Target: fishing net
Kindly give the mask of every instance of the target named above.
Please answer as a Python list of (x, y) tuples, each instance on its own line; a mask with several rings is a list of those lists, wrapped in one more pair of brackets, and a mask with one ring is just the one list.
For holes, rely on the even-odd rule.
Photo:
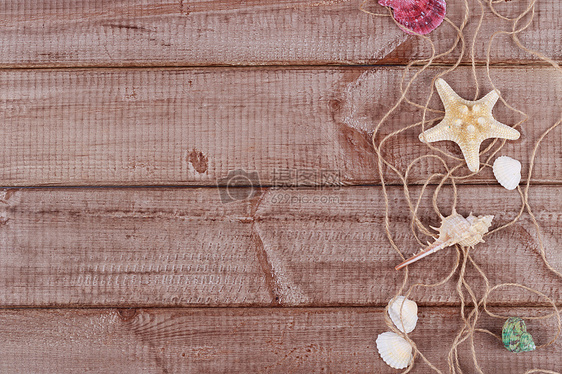
[[(467, 182), (486, 168), (491, 168), (491, 161), (496, 158), (507, 141), (495, 139), (480, 150), (481, 162), (478, 172), (469, 173), (463, 158), (442, 148), (441, 142), (433, 144), (424, 143), (428, 152), (403, 165), (388, 155), (388, 148), (397, 143), (397, 139), (407, 131), (415, 128), (419, 134), (443, 118), (443, 110), (429, 106), (434, 96), (434, 83), (439, 78), (454, 75), (463, 62), (469, 59), (473, 82), (467, 83), (475, 87), (474, 101), (481, 97), (480, 88), (481, 83), (477, 69), (479, 63), (475, 56), (477, 43), (486, 43), (485, 67), (487, 84), (494, 89), (498, 89), (491, 73), (491, 54), (496, 41), (501, 37), (509, 37), (520, 51), (544, 65), (548, 65), (556, 70), (558, 79), (562, 74), (562, 69), (555, 61), (541, 53), (527, 48), (520, 38), (534, 21), (539, 1), (531, 0), (514, 15), (503, 15), (497, 4), (505, 1), (464, 0), (462, 20), (454, 22), (446, 16), (441, 27), (449, 27), (456, 31), (456, 37), (448, 49), (439, 53), (431, 35), (415, 35), (428, 45), (432, 51), (430, 57), (412, 61), (405, 66), (399, 85), (399, 97), (373, 128), (372, 144), (377, 157), (376, 169), (380, 179), (385, 202), (385, 231), (392, 248), (404, 259), (411, 248), (401, 248), (396, 241), (390, 217), (389, 174), (401, 182), (411, 221), (411, 232), (422, 247), (422, 238), (429, 238), (434, 235), (420, 218), (419, 209), (422, 199), (431, 199), (435, 215), (441, 219), (456, 209), (459, 195), (458, 182)], [(408, 297), (418, 288), (438, 288), (448, 282), (454, 282), (456, 293), (460, 301), (459, 315), (462, 320), (462, 326), (452, 341), (447, 360), (449, 373), (463, 373), (459, 356), (460, 351), (469, 351), (472, 362), (471, 372), (483, 373), (474, 343), (476, 334), (491, 334), (501, 342), (501, 336), (478, 325), (483, 315), (501, 320), (510, 317), (495, 312), (488, 304), (491, 295), (510, 289), (515, 289), (535, 294), (553, 312), (542, 315), (518, 316), (524, 319), (549, 319), (553, 332), (550, 340), (537, 345), (537, 351), (555, 343), (561, 332), (562, 324), (556, 301), (550, 296), (531, 287), (516, 282), (492, 284), (488, 275), (474, 258), (473, 253), (476, 249), (455, 245), (457, 257), (453, 266), (442, 279), (436, 279), (433, 284), (412, 282), (408, 269), (403, 270), (403, 279), (393, 299), (400, 295)], [(532, 177), (537, 154), (541, 151), (541, 143), (562, 123), (562, 117), (555, 122), (548, 124), (535, 142), (529, 160), (522, 160), (529, 165), (526, 179), (517, 189), (520, 199), (520, 208), (512, 220), (488, 232), (485, 236), (493, 235), (515, 224), (524, 216), (529, 217), (536, 234), (538, 251), (542, 265), (558, 279), (562, 279), (562, 273), (548, 262), (547, 249), (529, 197), (530, 191), (535, 185)], [(412, 339), (394, 326), (385, 309), (385, 319), (389, 329), (402, 336), (413, 346), (414, 358), (404, 373), (412, 371), (418, 356), (435, 372), (442, 373), (423, 353), (424, 347), (418, 347)], [(391, 117), (405, 105), (416, 108), (420, 121), (405, 124), (397, 130), (389, 124)], [(481, 29), (486, 12), (511, 26), (509, 31), (505, 29), (494, 32), (486, 42), (481, 36)], [(409, 95), (423, 74), (432, 74), (430, 91), (424, 102), (416, 102)], [(412, 197), (414, 183), (410, 183), (410, 176), (414, 170), (428, 164), (429, 158), (442, 169), (429, 174), (420, 182), (416, 182), (417, 199)], [(512, 126), (518, 128), (538, 122), (509, 103), (509, 99), (500, 94), (501, 103), (522, 118)], [(392, 11), (382, 14), (372, 10), (380, 6), (365, 1), (361, 6), (361, 10), (375, 16), (392, 17)], [(446, 210), (439, 206), (440, 196), (444, 190), (452, 196), (452, 204)], [(466, 27), (472, 12), (478, 15), (478, 23), (475, 30), (469, 34)], [(480, 282), (477, 286), (466, 275), (469, 267), (478, 274)], [(524, 373), (553, 373), (553, 371), (536, 368)], [(453, 64), (438, 63), (451, 56), (456, 56)], [(483, 205), (481, 214), (492, 214)]]

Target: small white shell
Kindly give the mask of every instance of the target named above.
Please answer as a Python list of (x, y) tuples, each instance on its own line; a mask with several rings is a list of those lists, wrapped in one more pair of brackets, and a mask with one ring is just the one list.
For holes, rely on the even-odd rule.
[(507, 156), (501, 156), (496, 159), (493, 165), (493, 172), (495, 177), (500, 184), (501, 185), (508, 190), (512, 190), (516, 188), (519, 184), (521, 179), (521, 164), (519, 161)]
[(389, 316), (397, 328), (402, 332), (409, 333), (415, 329), (418, 318), (417, 313), (418, 309), (417, 305), (414, 301), (407, 299), (403, 296), (398, 296), (394, 301), (389, 304), (388, 312)]
[(377, 348), (380, 355), (384, 362), (393, 368), (398, 369), (406, 368), (410, 363), (412, 359), (412, 346), (404, 338), (393, 332), (386, 332), (379, 335), (376, 340)]

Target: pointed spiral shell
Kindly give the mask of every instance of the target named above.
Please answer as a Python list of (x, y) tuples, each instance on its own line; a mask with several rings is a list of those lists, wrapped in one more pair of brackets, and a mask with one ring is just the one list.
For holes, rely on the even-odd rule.
[(443, 219), (441, 225), (437, 230), (439, 233), (439, 237), (420, 252), (395, 267), (398, 270), (431, 254), (443, 248), (457, 244), (467, 247), (472, 247), (479, 243), (483, 242), (483, 235), (488, 232), (489, 228), (494, 217), (493, 215), (479, 216), (473, 216), (471, 213), (466, 219), (454, 210), (451, 215)]

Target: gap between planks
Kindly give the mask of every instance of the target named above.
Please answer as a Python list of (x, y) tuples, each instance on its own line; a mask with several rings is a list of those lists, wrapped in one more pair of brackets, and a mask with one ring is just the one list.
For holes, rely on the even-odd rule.
[[(64, 311), (121, 311), (160, 310), (165, 311), (169, 310), (192, 311), (202, 311), (239, 310), (243, 311), (262, 310), (269, 310), (273, 313), (280, 310), (341, 310), (343, 309), (352, 311), (371, 310), (378, 310), (383, 311), (388, 303), (374, 303), (367, 305), (337, 304), (335, 305), (304, 305), (300, 306), (268, 305), (261, 306), (257, 305), (247, 306), (249, 305), (201, 306), (202, 305), (192, 306), (147, 304), (145, 305), (126, 304), (104, 305), (65, 305), (25, 306), (0, 306), (0, 314), (3, 311), (55, 311), (59, 310)], [(546, 303), (523, 303), (515, 305), (507, 303), (499, 303), (493, 302), (487, 304), (488, 310), (513, 308), (539, 311), (552, 310), (552, 304)], [(428, 310), (453, 309), (460, 307), (461, 303), (429, 303), (417, 302), (418, 307)], [(466, 300), (464, 304), (467, 311), (472, 310), (475, 304)], [(555, 303), (557, 308), (562, 308), (562, 300)], [(480, 304), (479, 309), (481, 313), (485, 313), (482, 306)]]
[[(182, 185), (163, 185), (88, 185), (74, 186), (70, 185), (18, 186), (4, 186), (0, 185), (0, 190), (4, 190), (35, 189), (39, 190), (44, 189), (67, 189), (71, 190), (86, 189), (90, 190), (101, 189), (145, 189), (149, 190), (154, 189), (198, 189), (202, 188), (207, 189), (221, 189), (226, 187), (220, 184)], [(529, 186), (558, 186), (562, 185), (562, 181), (542, 181), (533, 179)], [(458, 184), (463, 186), (476, 188), (489, 186), (495, 182), (487, 181), (474, 181), (476, 182)], [(337, 186), (337, 188), (372, 187), (381, 187), (381, 183), (365, 183), (363, 184), (358, 184)], [(263, 192), (279, 189), (282, 187), (269, 184), (261, 184), (258, 188)], [(253, 188), (253, 185), (241, 184), (233, 187), (228, 188), (243, 189)], [(292, 186), (291, 189), (306, 189), (312, 187), (306, 186)], [(327, 189), (334, 188), (334, 186), (319, 185), (311, 188), (318, 188), (322, 187)], [(384, 183), (388, 187), (400, 186), (400, 184), (394, 183)], [(523, 190), (526, 185), (526, 181), (522, 180), (519, 186)], [(435, 186), (437, 183), (429, 183), (428, 186)], [(418, 184), (411, 184), (410, 187), (420, 185)]]
[[(386, 68), (404, 68), (409, 64), (389, 63), (387, 64), (318, 64), (296, 65), (287, 64), (247, 65), (157, 65), (105, 66), (67, 66), (9, 67), (4, 67), (0, 66), (0, 72), (19, 71), (51, 71), (55, 72), (74, 71), (99, 71), (113, 70), (117, 71), (126, 70), (137, 71), (150, 70), (170, 71), (185, 70), (194, 70), (198, 71), (205, 70), (269, 70), (316, 70), (337, 69), (342, 70), (346, 69), (369, 68), (380, 70)], [(541, 61), (527, 63), (513, 62), (498, 63), (489, 66), (492, 69), (499, 69), (503, 68), (516, 69), (542, 68), (553, 69), (552, 65)], [(452, 63), (443, 63), (435, 62), (431, 64), (430, 68), (449, 68), (455, 66), (459, 68), (469, 68), (473, 66), (470, 62)], [(475, 67), (481, 69), (487, 67), (486, 63), (480, 62), (475, 62)], [(424, 66), (424, 63), (412, 64), (410, 68), (419, 68)], [(554, 62), (562, 63), (562, 60)]]
[[(294, 69), (339, 68), (405, 68), (410, 63), (396, 63), (364, 64), (360, 63), (354, 64), (339, 64), (335, 63), (313, 64), (300, 65), (296, 64), (270, 64), (265, 64), (245, 65), (241, 64), (233, 65), (222, 64), (208, 65), (184, 65), (180, 64), (160, 65), (142, 64), (120, 65), (106, 65), (102, 66), (94, 65), (67, 66), (63, 65), (59, 66), (36, 66), (0, 65), (0, 71), (20, 70), (27, 71), (56, 71), (89, 70), (138, 70), (151, 69), (155, 70), (178, 69), (235, 69), (265, 69), (269, 68), (276, 69)], [(490, 63), (490, 68), (552, 68), (552, 65), (543, 61), (507, 61), (503, 62)], [(470, 67), (474, 66), (478, 68), (487, 67), (486, 61), (475, 61), (474, 64), (464, 61), (457, 64), (453, 62), (449, 63), (439, 62), (433, 62), (430, 67), (441, 68), (449, 68), (454, 66), (461, 67)], [(411, 68), (421, 67), (426, 64), (422, 62), (411, 64)], [(562, 59), (553, 61), (562, 65)]]

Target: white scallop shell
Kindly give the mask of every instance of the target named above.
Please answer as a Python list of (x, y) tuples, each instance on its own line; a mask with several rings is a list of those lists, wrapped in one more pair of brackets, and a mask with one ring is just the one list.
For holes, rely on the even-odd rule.
[(493, 172), (495, 177), (500, 184), (505, 188), (509, 190), (513, 190), (519, 185), (521, 178), (521, 164), (519, 161), (507, 156), (501, 156), (496, 159), (493, 165)]
[(398, 369), (406, 368), (410, 363), (412, 359), (412, 346), (404, 338), (393, 332), (386, 332), (379, 335), (376, 340), (377, 348), (380, 355), (384, 362), (393, 368)]
[(396, 327), (402, 332), (409, 333), (415, 329), (418, 318), (417, 313), (418, 309), (417, 305), (414, 301), (407, 299), (403, 296), (399, 296), (389, 305), (388, 312), (389, 316), (393, 322)]

